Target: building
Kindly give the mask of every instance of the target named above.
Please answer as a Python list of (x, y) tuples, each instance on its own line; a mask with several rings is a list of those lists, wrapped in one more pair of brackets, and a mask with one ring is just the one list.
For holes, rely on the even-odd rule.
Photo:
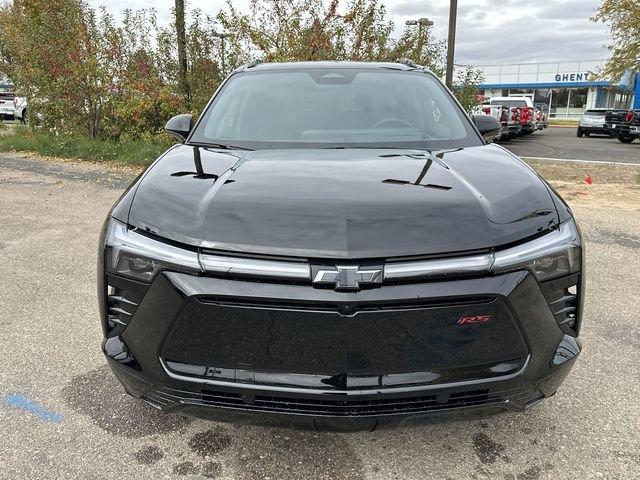
[(540, 107), (544, 106), (552, 118), (577, 118), (588, 108), (640, 108), (640, 74), (628, 72), (618, 83), (599, 79), (594, 75), (605, 65), (606, 60), (595, 61), (585, 61), (549, 63), (531, 63), (477, 66), (483, 73), (484, 81), (480, 88), (485, 97), (527, 95), (533, 97), (534, 103)]

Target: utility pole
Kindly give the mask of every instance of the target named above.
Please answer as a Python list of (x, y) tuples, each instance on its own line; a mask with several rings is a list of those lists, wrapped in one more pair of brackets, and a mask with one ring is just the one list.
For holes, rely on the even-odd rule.
[(226, 67), (225, 46), (225, 39), (229, 37), (229, 35), (224, 33), (225, 32), (221, 33), (214, 32), (213, 35), (221, 40), (221, 61), (222, 77), (226, 76)]
[(455, 50), (455, 46), (457, 11), (457, 0), (450, 0), (449, 29), (448, 33), (447, 54), (446, 77), (446, 84), (451, 90), (453, 83), (454, 55)]
[(180, 89), (184, 97), (187, 108), (190, 106), (190, 94), (187, 76), (187, 65), (186, 42), (185, 15), (185, 0), (175, 0), (175, 21), (178, 56), (178, 73)]

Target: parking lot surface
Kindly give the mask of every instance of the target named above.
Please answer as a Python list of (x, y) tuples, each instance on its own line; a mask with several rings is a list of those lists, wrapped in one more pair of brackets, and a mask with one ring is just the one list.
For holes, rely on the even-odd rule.
[(630, 144), (624, 144), (613, 138), (595, 135), (588, 137), (577, 138), (576, 133), (577, 128), (559, 127), (551, 127), (545, 130), (521, 137), (516, 138), (500, 143), (506, 148), (518, 156), (597, 161), (631, 163), (640, 164), (640, 142), (636, 141)]
[[(588, 253), (588, 285), (583, 333), (584, 351), (559, 393), (526, 413), (500, 415), (479, 420), (431, 425), (416, 428), (365, 433), (336, 434), (231, 425), (166, 415), (126, 396), (106, 366), (100, 350), (101, 335), (95, 294), (95, 257), (100, 226), (110, 207), (132, 178), (94, 165), (48, 163), (0, 154), (0, 310), (2, 365), (0, 369), (0, 479), (82, 479), (165, 478), (276, 479), (484, 479), (531, 480), (566, 478), (640, 479), (640, 332), (638, 312), (640, 257), (640, 203), (628, 202), (618, 208), (573, 204), (585, 236)], [(552, 130), (521, 141), (547, 142), (557, 134)]]

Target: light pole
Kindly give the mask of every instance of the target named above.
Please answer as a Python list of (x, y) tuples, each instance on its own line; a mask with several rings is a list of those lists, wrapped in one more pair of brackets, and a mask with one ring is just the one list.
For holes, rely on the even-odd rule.
[(450, 0), (449, 29), (448, 33), (447, 54), (446, 77), (445, 82), (448, 87), (452, 89), (453, 78), (454, 58), (455, 44), (456, 28), (457, 6), (457, 0)]
[[(414, 48), (414, 55), (419, 57), (421, 52), (423, 47), (422, 32), (423, 27), (427, 28), (433, 26), (433, 22), (427, 18), (423, 18), (407, 20), (404, 25), (411, 26), (418, 26), (418, 41)], [(419, 58), (416, 58), (412, 60), (419, 62)]]

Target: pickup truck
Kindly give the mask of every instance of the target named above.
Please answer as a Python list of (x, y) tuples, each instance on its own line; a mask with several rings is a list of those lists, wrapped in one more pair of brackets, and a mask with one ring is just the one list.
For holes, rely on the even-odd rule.
[(605, 124), (608, 129), (613, 132), (616, 137), (617, 135), (617, 130), (620, 125), (625, 123), (626, 117), (629, 111), (628, 109), (612, 109), (606, 111), (605, 116)]
[(20, 120), (23, 124), (27, 122), (27, 101), (26, 97), (16, 95), (13, 101), (14, 117), (16, 120)]
[(635, 139), (640, 138), (640, 109), (637, 110), (629, 111), (625, 113), (623, 121), (617, 125), (616, 130), (618, 140), (623, 143), (632, 143)]
[(497, 119), (500, 123), (501, 127), (500, 133), (497, 135), (496, 140), (500, 140), (504, 139), (509, 138), (509, 126), (508, 128), (510, 112), (509, 108), (502, 105), (491, 105), (485, 104), (477, 107), (477, 113), (492, 116)]
[(535, 108), (535, 117), (536, 125), (538, 130), (542, 130), (548, 127), (548, 120), (547, 115), (545, 111), (545, 107), (536, 105)]
[(537, 130), (537, 125), (535, 117), (535, 110), (532, 99), (529, 97), (493, 97), (490, 101), (490, 105), (503, 105), (511, 108), (515, 108), (519, 109), (519, 121), (521, 128), (519, 133), (532, 133)]

